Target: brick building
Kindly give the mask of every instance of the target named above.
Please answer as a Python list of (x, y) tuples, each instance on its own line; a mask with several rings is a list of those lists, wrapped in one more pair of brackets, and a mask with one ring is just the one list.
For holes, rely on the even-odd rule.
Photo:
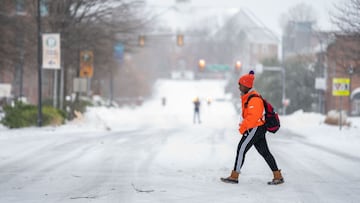
[[(325, 111), (327, 112), (334, 109), (341, 109), (346, 111), (350, 115), (360, 115), (360, 47), (360, 43), (358, 38), (345, 35), (336, 35), (334, 41), (327, 48), (327, 62), (326, 66), (327, 78), (326, 82), (327, 88), (325, 92)], [(349, 86), (350, 92), (350, 96), (333, 96), (332, 92), (333, 88), (333, 78), (349, 78), (350, 82)]]
[[(1, 0), (0, 17), (0, 34), (0, 83), (11, 84), (11, 94), (13, 99), (24, 97), (29, 103), (36, 104), (38, 96), (37, 57), (37, 35), (35, 18), (33, 15), (35, 6), (33, 1), (19, 0)], [(45, 71), (43, 79), (43, 96), (47, 97), (50, 95), (51, 83), (47, 73)]]
[[(360, 43), (358, 39), (345, 35), (340, 35), (333, 32), (314, 31), (312, 22), (290, 22), (285, 29), (285, 34), (283, 38), (283, 58), (285, 59), (293, 56), (304, 55), (314, 57), (315, 72), (317, 79), (320, 79), (326, 83), (320, 87), (315, 87), (318, 91), (318, 95), (317, 108), (320, 113), (327, 113), (332, 110), (337, 110), (341, 109), (346, 111), (350, 115), (360, 115)], [(350, 82), (349, 86), (350, 90), (350, 96), (333, 96), (333, 78), (349, 78)]]

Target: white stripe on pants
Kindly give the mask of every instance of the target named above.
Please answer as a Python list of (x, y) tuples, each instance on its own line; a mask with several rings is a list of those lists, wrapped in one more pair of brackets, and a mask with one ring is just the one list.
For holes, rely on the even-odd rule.
[(247, 135), (238, 152), (237, 151), (238, 155), (236, 166), (236, 171), (239, 172), (240, 172), (243, 162), (243, 161), (245, 157), (245, 151), (247, 146), (250, 142), (254, 136), (256, 132), (258, 127), (254, 127), (248, 135)]

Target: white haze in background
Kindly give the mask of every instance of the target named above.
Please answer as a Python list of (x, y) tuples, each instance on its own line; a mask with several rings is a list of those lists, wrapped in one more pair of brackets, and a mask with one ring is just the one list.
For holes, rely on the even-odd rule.
[[(210, 1), (206, 0), (190, 0), (189, 3), (181, 3), (175, 4), (176, 0), (147, 0), (147, 5), (162, 12), (162, 19), (170, 25), (179, 29), (183, 29), (188, 24), (194, 24), (200, 18), (207, 15), (210, 16), (220, 12), (229, 14), (233, 13), (238, 9), (243, 9), (257, 16), (258, 20), (278, 35), (281, 36), (280, 19), (281, 15), (288, 12), (290, 8), (302, 3), (312, 6), (318, 18), (318, 28), (324, 30), (333, 30), (337, 28), (331, 24), (329, 12), (334, 12), (334, 4), (340, 4), (346, 0), (274, 0), (270, 1), (266, 0), (214, 0)], [(174, 9), (169, 9), (171, 7), (177, 5)], [(164, 12), (167, 7), (168, 11)], [(203, 25), (197, 25), (200, 27)], [(190, 10), (191, 12), (186, 12)]]

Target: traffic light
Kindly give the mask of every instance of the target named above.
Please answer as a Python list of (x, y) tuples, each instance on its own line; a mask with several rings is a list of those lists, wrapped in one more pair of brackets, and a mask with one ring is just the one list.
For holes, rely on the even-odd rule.
[(179, 46), (183, 46), (184, 44), (184, 35), (180, 34), (178, 34), (177, 37), (177, 45)]
[(236, 61), (235, 65), (235, 69), (238, 73), (241, 69), (242, 65), (241, 61)]
[(144, 35), (140, 35), (138, 41), (139, 46), (142, 47), (145, 45), (145, 36)]
[(201, 72), (202, 71), (205, 69), (206, 63), (204, 59), (200, 59), (198, 63), (198, 66)]

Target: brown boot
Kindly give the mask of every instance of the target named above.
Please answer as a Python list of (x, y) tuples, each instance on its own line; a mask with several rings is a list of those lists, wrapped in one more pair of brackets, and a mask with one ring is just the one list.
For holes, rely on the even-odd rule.
[(238, 183), (238, 179), (239, 173), (233, 170), (234, 171), (232, 171), (230, 176), (226, 178), (220, 178), (222, 182), (236, 184)]
[(269, 185), (276, 185), (284, 183), (284, 179), (281, 174), (281, 170), (276, 170), (278, 171), (273, 171), (273, 173), (274, 177), (272, 181), (268, 182)]

